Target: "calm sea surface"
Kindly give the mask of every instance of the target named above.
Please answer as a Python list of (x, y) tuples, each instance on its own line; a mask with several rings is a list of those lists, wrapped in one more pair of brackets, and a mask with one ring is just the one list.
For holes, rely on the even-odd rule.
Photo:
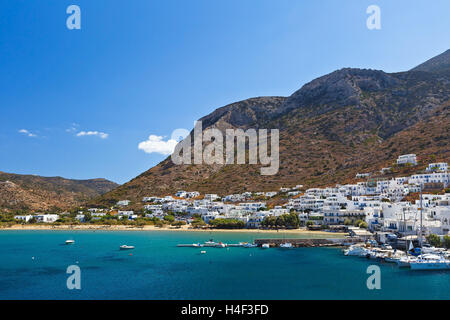
[[(415, 272), (361, 258), (344, 256), (340, 249), (332, 248), (265, 249), (257, 248), (202, 248), (176, 248), (177, 243), (203, 242), (209, 239), (231, 243), (242, 241), (251, 241), (255, 238), (282, 237), (284, 234), (226, 233), (138, 231), (0, 231), (0, 299), (450, 299), (450, 271)], [(381, 290), (367, 290), (367, 266), (377, 263), (381, 269)], [(69, 265), (78, 265), (81, 269), (81, 290), (68, 290), (66, 284), (68, 276), (65, 271)], [(120, 251), (119, 247), (122, 243), (137, 247), (130, 251)], [(72, 245), (63, 244), (68, 238), (77, 241)], [(206, 250), (207, 254), (201, 254), (200, 250)]]

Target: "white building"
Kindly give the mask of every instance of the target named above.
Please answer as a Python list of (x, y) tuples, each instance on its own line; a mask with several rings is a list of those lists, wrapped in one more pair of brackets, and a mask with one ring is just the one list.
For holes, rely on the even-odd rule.
[(410, 184), (414, 184), (421, 185), (427, 183), (443, 183), (445, 188), (449, 183), (450, 177), (450, 173), (446, 172), (441, 172), (439, 173), (432, 173), (422, 174), (412, 175), (409, 181)]
[(130, 200), (121, 200), (117, 202), (116, 205), (119, 206), (128, 206), (130, 202)]
[(448, 171), (448, 163), (444, 162), (440, 162), (442, 163), (433, 163), (429, 164), (427, 168), (426, 169), (427, 172), (431, 172), (438, 171), (444, 172)]
[(400, 155), (397, 160), (397, 164), (400, 165), (404, 165), (408, 163), (414, 165), (414, 166), (417, 165), (417, 161), (416, 154), (408, 154), (404, 155)]
[(59, 219), (59, 215), (55, 214), (45, 214), (41, 215), (36, 215), (35, 217), (37, 222), (52, 223)]
[(204, 199), (209, 201), (213, 201), (219, 199), (219, 196), (216, 194), (205, 194), (205, 198)]
[(13, 219), (20, 220), (27, 222), (31, 219), (32, 219), (33, 216), (31, 215), (18, 215), (13, 217), (15, 218)]

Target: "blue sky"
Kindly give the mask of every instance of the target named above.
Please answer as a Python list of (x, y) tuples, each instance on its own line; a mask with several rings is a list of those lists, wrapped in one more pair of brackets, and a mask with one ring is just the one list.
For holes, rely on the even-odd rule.
[[(390, 72), (407, 70), (450, 48), (449, 25), (450, 2), (446, 0), (423, 1), (339, 0), (306, 1), (228, 0), (153, 1), (147, 0), (2, 0), (0, 4), (0, 171), (82, 179), (103, 177), (123, 184), (167, 157), (158, 153), (147, 153), (137, 147), (152, 134), (167, 140), (175, 128), (191, 129), (195, 120), (226, 104), (256, 96), (278, 95), (287, 96), (314, 78), (343, 67), (358, 67), (380, 69)], [(368, 30), (366, 26), (366, 7), (376, 3), (381, 9), (381, 30)], [(81, 8), (81, 30), (69, 30), (66, 26), (66, 8), (73, 3)]]

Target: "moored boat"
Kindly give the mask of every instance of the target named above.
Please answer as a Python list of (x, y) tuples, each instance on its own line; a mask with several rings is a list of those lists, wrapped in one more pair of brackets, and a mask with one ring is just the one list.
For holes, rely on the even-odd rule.
[(70, 245), (68, 244), (73, 244), (76, 242), (73, 240), (67, 240), (66, 239), (65, 244)]
[(283, 248), (293, 248), (293, 247), (292, 243), (287, 242), (287, 243), (280, 244), (280, 246), (278, 247)]
[(121, 245), (120, 248), (120, 250), (130, 250), (136, 248), (133, 246), (125, 245)]
[(344, 250), (344, 255), (349, 256), (353, 256), (366, 257), (370, 252), (369, 250), (361, 246), (357, 245), (353, 245), (348, 248)]
[(397, 261), (397, 265), (400, 267), (404, 268), (405, 267), (410, 267), (410, 264), (416, 261), (417, 261), (417, 257), (410, 256), (406, 256), (406, 257), (401, 258)]
[(445, 259), (441, 256), (433, 254), (426, 254), (419, 256), (416, 260), (416, 261), (411, 262), (410, 265), (411, 270), (450, 270), (450, 261)]
[(214, 247), (219, 248), (223, 248), (227, 247), (227, 245), (221, 242), (219, 242), (219, 243), (214, 246)]
[(209, 241), (204, 242), (203, 246), (206, 247), (214, 247), (218, 245), (220, 243), (218, 243), (214, 241), (212, 240), (214, 239), (210, 239)]

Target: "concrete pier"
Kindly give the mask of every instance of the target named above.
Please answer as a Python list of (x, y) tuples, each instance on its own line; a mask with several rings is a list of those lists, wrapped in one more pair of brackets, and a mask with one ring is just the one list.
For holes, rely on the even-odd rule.
[(292, 239), (282, 238), (284, 239), (276, 238), (270, 239), (255, 239), (254, 243), (260, 246), (265, 243), (267, 243), (272, 247), (277, 247), (281, 244), (286, 243), (291, 243), (295, 247), (317, 247), (338, 246), (342, 246), (346, 244), (350, 244), (357, 243), (361, 242), (361, 240), (356, 238), (343, 238), (321, 239)]

